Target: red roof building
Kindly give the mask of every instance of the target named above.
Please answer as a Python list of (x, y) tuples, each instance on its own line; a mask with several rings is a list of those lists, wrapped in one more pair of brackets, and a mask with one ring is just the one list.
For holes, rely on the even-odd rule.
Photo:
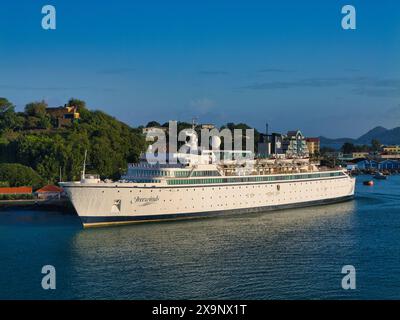
[(60, 198), (62, 193), (63, 193), (63, 189), (57, 186), (53, 185), (47, 185), (35, 191), (35, 193), (39, 199), (43, 199)]
[(53, 185), (47, 185), (43, 187), (37, 190), (36, 189), (36, 193), (40, 193), (53, 192), (59, 193), (63, 192), (63, 189), (60, 187)]
[(32, 194), (32, 187), (27, 187), (24, 186), (20, 187), (0, 187), (0, 194)]

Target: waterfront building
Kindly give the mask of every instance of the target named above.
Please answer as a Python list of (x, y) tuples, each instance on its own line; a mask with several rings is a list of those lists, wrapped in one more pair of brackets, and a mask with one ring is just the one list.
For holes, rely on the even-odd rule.
[(400, 154), (379, 154), (377, 158), (381, 160), (400, 160)]
[(358, 169), (357, 164), (351, 163), (347, 163), (346, 165), (346, 169), (349, 171), (354, 171)]
[(276, 133), (272, 133), (270, 137), (269, 136), (270, 144), (271, 155), (275, 156), (278, 158), (283, 158), (285, 155), (283, 149), (283, 141), (284, 137), (282, 134)]
[(384, 146), (382, 149), (384, 153), (395, 154), (400, 154), (400, 145), (392, 145), (390, 146)]
[(386, 160), (379, 163), (379, 169), (382, 170), (396, 170), (400, 169), (400, 161), (390, 160)]
[(337, 158), (340, 160), (347, 161), (351, 161), (357, 159), (365, 159), (369, 156), (369, 152), (352, 152), (354, 153), (343, 154), (343, 153)]
[(353, 152), (352, 155), (353, 159), (367, 158), (369, 156), (369, 152)]
[(316, 155), (320, 153), (320, 139), (316, 137), (308, 137), (310, 138), (306, 138), (307, 147), (310, 155)]
[(266, 158), (271, 156), (271, 144), (270, 139), (271, 141), (271, 137), (270, 135), (261, 133), (260, 136), (260, 141), (258, 144), (258, 155), (262, 158)]
[(27, 195), (32, 194), (32, 187), (24, 186), (20, 186), (22, 187), (0, 187), (0, 195)]
[(307, 147), (307, 143), (305, 138), (299, 129), (295, 131), (288, 131), (287, 135), (284, 137), (282, 145), (282, 150), (286, 157), (291, 158), (305, 158), (309, 156), (309, 151)]
[(357, 162), (357, 165), (358, 169), (363, 170), (369, 170), (374, 169), (378, 170), (379, 168), (379, 163), (378, 161), (365, 159), (366, 160), (364, 160)]
[(258, 145), (258, 153), (260, 157), (265, 158), (269, 157), (271, 154), (271, 143), (269, 142), (259, 142)]
[(51, 199), (60, 199), (63, 192), (63, 189), (57, 186), (53, 185), (47, 185), (35, 191), (35, 195), (36, 195), (38, 199), (50, 200)]
[(330, 152), (326, 152), (324, 155), (329, 158), (335, 158), (340, 159), (338, 158), (343, 158), (343, 152), (339, 151), (334, 151)]

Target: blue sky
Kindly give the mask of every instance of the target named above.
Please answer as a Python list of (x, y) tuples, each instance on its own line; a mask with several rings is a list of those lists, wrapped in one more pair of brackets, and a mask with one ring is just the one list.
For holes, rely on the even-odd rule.
[[(2, 12), (0, 23), (0, 95), (9, 98), (20, 110), (30, 101), (45, 99), (52, 106), (63, 105), (70, 97), (83, 98), (91, 108), (103, 110), (132, 125), (146, 124), (150, 120), (164, 122), (170, 119), (189, 121), (194, 115), (202, 122), (224, 123), (229, 122), (245, 122), (263, 131), (266, 121), (274, 132), (300, 128), (308, 135), (343, 136), (357, 137), (376, 125), (392, 128), (400, 124), (400, 2), (395, 0), (367, 1), (311, 1), (238, 1), (210, 0), (194, 1), (139, 1), (117, 0), (108, 3), (101, 1), (49, 1), (15, 0), (1, 3)], [(41, 7), (47, 4), (55, 5), (57, 12), (57, 29), (49, 31), (41, 29)], [(341, 25), (341, 7), (346, 4), (354, 5), (357, 12), (357, 30), (342, 30)]]

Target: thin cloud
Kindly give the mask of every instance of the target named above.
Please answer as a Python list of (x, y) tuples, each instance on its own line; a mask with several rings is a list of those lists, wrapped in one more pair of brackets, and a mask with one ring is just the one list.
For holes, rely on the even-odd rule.
[(123, 67), (119, 68), (113, 68), (101, 70), (98, 72), (99, 74), (110, 75), (115, 75), (128, 74), (133, 72), (137, 70), (136, 69), (127, 67)]
[(284, 73), (291, 72), (293, 71), (289, 70), (278, 68), (266, 68), (258, 70), (259, 73)]
[(31, 86), (11, 85), (0, 84), (0, 88), (2, 89), (15, 90), (34, 90), (32, 91), (39, 90), (57, 91), (70, 90), (86, 90), (90, 88), (88, 87), (83, 86), (77, 87), (67, 87), (47, 86), (39, 87)]
[(41, 86), (43, 87), (30, 86), (12, 85), (0, 84), (0, 89), (8, 90), (25, 91), (77, 91), (85, 90), (87, 91), (96, 90), (111, 91), (115, 89), (109, 88), (100, 88), (96, 87), (80, 86), (73, 87), (51, 86)]
[(229, 73), (229, 72), (221, 70), (202, 70), (198, 72), (200, 73), (198, 74), (205, 75), (213, 76), (224, 75), (228, 75)]
[(204, 113), (208, 112), (213, 108), (214, 108), (216, 104), (214, 100), (207, 98), (202, 98), (198, 99), (195, 99), (191, 100), (189, 104), (191, 108), (192, 108), (199, 112)]
[(382, 88), (384, 89), (378, 88), (373, 88), (367, 87), (369, 88), (356, 88), (352, 90), (353, 93), (359, 95), (367, 96), (372, 97), (387, 97), (387, 98), (400, 96), (400, 87), (399, 89), (393, 88)]
[(349, 86), (354, 86), (353, 93), (358, 94), (372, 94), (384, 96), (398, 94), (400, 87), (400, 79), (381, 79), (365, 77), (334, 77), (332, 78), (309, 78), (290, 81), (273, 81), (260, 83), (256, 83), (242, 87), (242, 89), (255, 90), (271, 90), (280, 89), (303, 88), (319, 88), (326, 87)]
[(392, 107), (388, 108), (386, 112), (386, 115), (391, 117), (395, 117), (400, 116), (400, 103), (399, 105)]

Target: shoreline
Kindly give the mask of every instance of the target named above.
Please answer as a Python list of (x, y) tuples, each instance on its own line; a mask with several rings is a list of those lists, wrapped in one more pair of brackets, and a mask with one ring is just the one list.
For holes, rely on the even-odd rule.
[(54, 210), (68, 213), (75, 214), (75, 210), (71, 202), (67, 199), (64, 198), (62, 199), (47, 200), (35, 199), (7, 200), (0, 200), (0, 212), (5, 210), (12, 209), (20, 209), (41, 210), (50, 210), (48, 211)]

